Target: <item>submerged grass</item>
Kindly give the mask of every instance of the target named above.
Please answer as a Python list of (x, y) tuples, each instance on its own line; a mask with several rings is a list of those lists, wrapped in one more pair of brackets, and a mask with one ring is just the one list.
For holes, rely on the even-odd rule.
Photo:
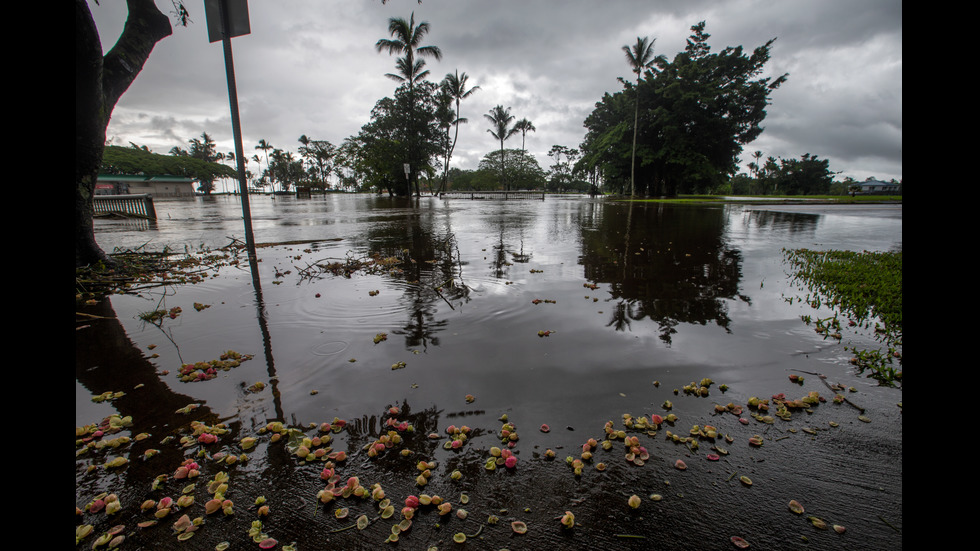
[(620, 197), (624, 200), (641, 203), (646, 202), (683, 204), (720, 203), (734, 203), (743, 204), (752, 203), (754, 199), (765, 204), (792, 203), (823, 204), (852, 204), (885, 203), (902, 202), (902, 196), (886, 195), (843, 196), (839, 195), (761, 195), (755, 196), (739, 195), (735, 196), (723, 195), (684, 195), (673, 197), (644, 197), (640, 198)]
[(832, 307), (840, 314), (849, 318), (849, 325), (874, 326), (875, 337), (886, 346), (886, 350), (853, 350), (855, 356), (852, 361), (860, 371), (870, 370), (870, 376), (885, 384), (892, 384), (901, 380), (902, 314), (902, 252), (861, 252), (834, 250), (818, 251), (806, 249), (784, 250), (787, 261), (795, 270), (792, 280), (804, 284), (811, 293), (805, 299), (814, 309), (824, 305)]

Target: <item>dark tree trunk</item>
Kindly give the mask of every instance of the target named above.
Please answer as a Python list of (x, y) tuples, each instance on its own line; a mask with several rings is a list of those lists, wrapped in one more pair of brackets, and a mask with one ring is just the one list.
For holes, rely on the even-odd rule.
[(76, 267), (109, 260), (95, 241), (93, 223), (93, 199), (97, 177), (101, 166), (107, 126), (114, 106), (139, 73), (155, 44), (173, 32), (168, 17), (159, 11), (152, 0), (128, 0), (128, 17), (121, 36), (115, 46), (103, 57), (100, 38), (86, 0), (75, 0), (76, 68), (76, 183), (75, 216)]

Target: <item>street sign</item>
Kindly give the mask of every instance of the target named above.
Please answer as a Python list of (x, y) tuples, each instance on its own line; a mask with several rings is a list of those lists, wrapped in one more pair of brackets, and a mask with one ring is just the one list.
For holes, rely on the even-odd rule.
[(247, 0), (204, 0), (209, 42), (213, 43), (222, 40), (220, 11), (219, 10), (219, 3), (224, 2), (227, 13), (229, 38), (250, 34), (250, 26), (248, 12)]

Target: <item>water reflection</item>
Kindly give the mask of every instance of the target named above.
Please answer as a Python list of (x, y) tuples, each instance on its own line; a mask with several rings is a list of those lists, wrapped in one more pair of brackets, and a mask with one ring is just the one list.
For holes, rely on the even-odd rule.
[[(679, 478), (671, 460), (688, 450), (658, 437), (647, 442), (659, 461), (573, 477), (562, 460), (548, 462), (540, 456), (547, 447), (566, 457), (623, 412), (648, 413), (669, 397), (684, 423), (721, 423), (741, 441), (763, 428), (743, 427), (734, 416), (715, 416), (709, 399), (671, 396), (670, 389), (707, 376), (731, 385), (730, 400), (800, 388), (787, 381), (786, 372), (815, 368), (842, 382), (852, 376), (835, 343), (826, 343), (799, 320), (800, 304), (786, 304), (781, 248), (830, 243), (881, 250), (901, 241), (901, 221), (731, 208), (625, 204), (576, 197), (526, 203), (419, 200), (337, 196), (304, 202), (281, 198), (256, 204), (257, 242), (304, 242), (262, 249), (250, 283), (241, 265), (166, 298), (184, 306), (185, 314), (163, 324), (174, 350), (155, 349), (160, 359), (146, 358), (148, 344), (161, 340), (157, 331), (136, 321), (142, 297), (117, 296), (85, 311), (108, 318), (76, 332), (76, 381), (88, 393), (125, 390), (128, 394), (97, 411), (78, 390), (75, 417), (95, 422), (110, 409), (134, 419), (130, 435), (148, 431), (154, 438), (125, 447), (131, 463), (121, 471), (87, 468), (105, 463), (105, 454), (76, 459), (76, 500), (81, 507), (100, 491), (121, 491), (127, 505), (181, 491), (186, 481), (170, 480), (162, 492), (150, 492), (152, 480), (189, 458), (204, 458), (204, 481), (220, 470), (230, 473), (238, 513), (229, 519), (210, 518), (201, 535), (245, 548), (255, 495), (267, 496), (274, 512), (267, 524), (281, 542), (297, 541), (299, 548), (376, 548), (389, 528), (380, 523), (363, 532), (344, 528), (360, 513), (377, 516), (373, 501), (347, 502), (352, 514), (344, 523), (333, 516), (333, 506), (316, 506), (322, 465), (302, 462), (260, 429), (273, 419), (310, 436), (336, 416), (348, 422), (329, 445), (348, 454), (337, 473), (382, 485), (394, 502), (419, 493), (417, 460), (437, 461), (427, 494), (474, 496), (471, 520), (507, 509), (530, 525), (556, 527), (555, 515), (574, 506), (589, 546), (608, 549), (624, 543), (613, 534), (637, 534), (653, 540), (663, 534), (622, 514), (625, 488), (642, 496), (662, 492), (668, 477), (685, 498), (668, 507), (660, 524), (676, 535), (695, 518), (699, 535), (771, 526), (765, 510), (731, 524), (730, 509), (752, 510), (750, 492), (730, 492), (727, 470), (702, 471), (690, 460), (695, 477)], [(838, 446), (821, 445), (833, 432), (762, 449), (733, 451), (729, 466), (798, 495), (815, 495), (811, 481), (865, 478), (871, 466), (895, 466), (878, 456), (841, 474)], [(238, 204), (222, 199), (179, 206), (160, 202), (165, 215), (153, 230), (127, 231), (112, 221), (97, 237), (109, 251), (118, 242), (166, 239), (168, 246), (208, 239), (220, 247), (234, 231), (213, 231), (217, 219), (226, 229), (238, 224)], [(213, 381), (185, 384), (174, 378), (179, 354), (198, 361), (229, 348), (255, 355), (253, 360)], [(403, 545), (422, 548), (458, 530), (473, 533), (476, 527), (429, 511), (421, 513)], [(499, 431), (504, 412), (519, 425), (518, 468), (486, 471), (489, 446), (501, 446)], [(167, 436), (187, 434), (189, 420), (226, 424), (230, 433), (213, 445), (161, 443)], [(310, 262), (333, 262), (345, 256), (355, 260), (387, 260), (377, 270), (304, 275), (298, 270)], [(393, 420), (410, 423), (414, 431), (380, 457), (369, 459), (364, 448), (389, 432)], [(174, 536), (163, 522), (155, 531), (129, 531), (137, 548), (173, 548)], [(525, 534), (529, 548), (575, 547), (571, 537), (555, 529)], [(855, 422), (843, 434), (862, 429), (900, 435), (862, 387), (861, 404), (876, 413), (874, 426)], [(147, 516), (128, 505), (123, 519), (85, 513), (78, 519), (103, 531), (119, 522), (131, 526)], [(259, 437), (247, 460), (230, 466), (212, 460), (216, 452), (244, 453), (238, 444), (243, 436)], [(471, 426), (473, 435), (457, 450), (444, 449), (449, 424)], [(497, 549), (515, 541), (505, 522), (500, 530), (483, 527), (484, 543)], [(840, 410), (821, 404), (810, 419), (839, 421)], [(841, 487), (830, 484), (814, 501), (830, 503)], [(888, 498), (875, 512), (901, 503), (900, 486)], [(137, 459), (150, 446), (162, 449), (154, 462)], [(877, 525), (846, 515), (863, 534)], [(174, 413), (191, 402), (203, 404), (188, 416)], [(213, 306), (199, 313), (187, 307), (198, 299)], [(257, 380), (269, 383), (264, 391), (251, 393), (246, 388)], [(371, 343), (380, 330), (389, 332), (388, 342)], [(540, 329), (558, 329), (549, 339), (535, 336)], [(406, 359), (409, 367), (392, 371), (392, 362)], [(846, 499), (869, 508), (863, 494)], [(197, 500), (211, 499), (198, 482)], [(833, 464), (834, 477), (814, 466)], [(896, 398), (882, 397), (892, 411)], [(532, 305), (540, 297), (557, 303)], [(821, 381), (806, 379), (822, 392)], [(449, 478), (458, 468), (463, 480)]]
[(596, 206), (588, 226), (583, 225), (581, 263), (589, 280), (597, 284), (607, 284), (614, 304), (607, 326), (619, 331), (629, 330), (634, 321), (648, 319), (658, 324), (660, 340), (669, 345), (679, 323), (704, 324), (713, 323), (729, 331), (728, 301), (732, 299), (749, 300), (739, 294), (742, 254), (730, 246), (725, 239), (729, 217), (724, 208), (707, 209), (645, 204), (633, 205), (607, 203)]
[(816, 231), (821, 215), (810, 213), (797, 213), (767, 210), (748, 210), (749, 223), (757, 228), (772, 231), (787, 231), (790, 235), (804, 233), (811, 234)]
[(445, 329), (448, 323), (446, 319), (437, 319), (436, 301), (445, 303), (451, 310), (455, 309), (454, 302), (469, 301), (470, 289), (462, 280), (463, 268), (456, 236), (449, 218), (436, 209), (419, 207), (418, 199), (386, 199), (376, 198), (374, 207), (380, 212), (389, 212), (393, 215), (384, 223), (374, 224), (362, 235), (353, 240), (360, 250), (375, 258), (396, 259), (387, 273), (403, 282), (404, 303), (409, 304), (408, 319), (402, 329), (394, 333), (404, 336), (407, 348), (421, 347), (424, 351), (430, 345), (439, 345), (437, 333)]
[[(122, 433), (133, 439), (124, 452), (130, 459), (129, 466), (114, 488), (100, 486), (106, 481), (91, 477), (81, 477), (90, 467), (103, 463), (108, 457), (89, 450), (76, 461), (76, 493), (94, 495), (107, 490), (122, 491), (118, 488), (148, 488), (159, 474), (157, 464), (178, 465), (184, 460), (183, 451), (177, 446), (161, 445), (160, 438), (138, 440), (133, 437), (139, 434), (163, 435), (175, 434), (189, 423), (195, 421), (211, 425), (222, 421), (218, 413), (203, 404), (185, 415), (176, 412), (195, 401), (192, 397), (173, 390), (159, 373), (156, 367), (131, 340), (118, 320), (110, 302), (106, 300), (85, 310), (91, 321), (76, 330), (76, 382), (93, 396), (125, 389), (125, 394), (111, 401), (113, 412), (122, 417), (132, 417), (132, 425)], [(159, 450), (152, 463), (138, 460), (150, 449)], [(228, 425), (233, 437), (239, 433), (237, 418)], [(87, 407), (76, 400), (76, 409)], [(105, 440), (113, 437), (107, 434)]]
[(273, 353), (271, 333), (268, 326), (268, 314), (262, 292), (261, 279), (257, 258), (252, 254), (248, 255), (250, 275), (255, 296), (256, 316), (262, 338), (264, 356), (266, 360), (267, 371), (271, 387), (271, 393), (274, 399), (275, 420), (284, 421), (284, 412), (281, 401), (281, 397), (278, 387), (278, 380)]

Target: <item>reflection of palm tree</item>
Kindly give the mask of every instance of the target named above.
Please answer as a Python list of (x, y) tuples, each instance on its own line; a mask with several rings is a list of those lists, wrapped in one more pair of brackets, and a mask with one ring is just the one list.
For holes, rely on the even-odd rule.
[[(516, 133), (518, 129), (509, 126), (514, 117), (510, 113), (509, 108), (505, 109), (500, 104), (489, 111), (489, 113), (483, 116), (492, 123), (492, 128), (487, 130), (500, 142), (501, 161), (501, 180), (504, 181), (504, 155), (504, 141)], [(505, 183), (505, 190), (509, 189)]]
[(632, 149), (631, 172), (631, 196), (635, 196), (635, 155), (638, 126), (639, 98), (639, 90), (640, 76), (643, 70), (651, 67), (660, 58), (655, 58), (653, 54), (653, 42), (646, 37), (637, 37), (637, 43), (631, 47), (627, 45), (622, 47), (632, 71), (637, 74), (637, 81), (635, 106), (634, 129), (634, 133)]

